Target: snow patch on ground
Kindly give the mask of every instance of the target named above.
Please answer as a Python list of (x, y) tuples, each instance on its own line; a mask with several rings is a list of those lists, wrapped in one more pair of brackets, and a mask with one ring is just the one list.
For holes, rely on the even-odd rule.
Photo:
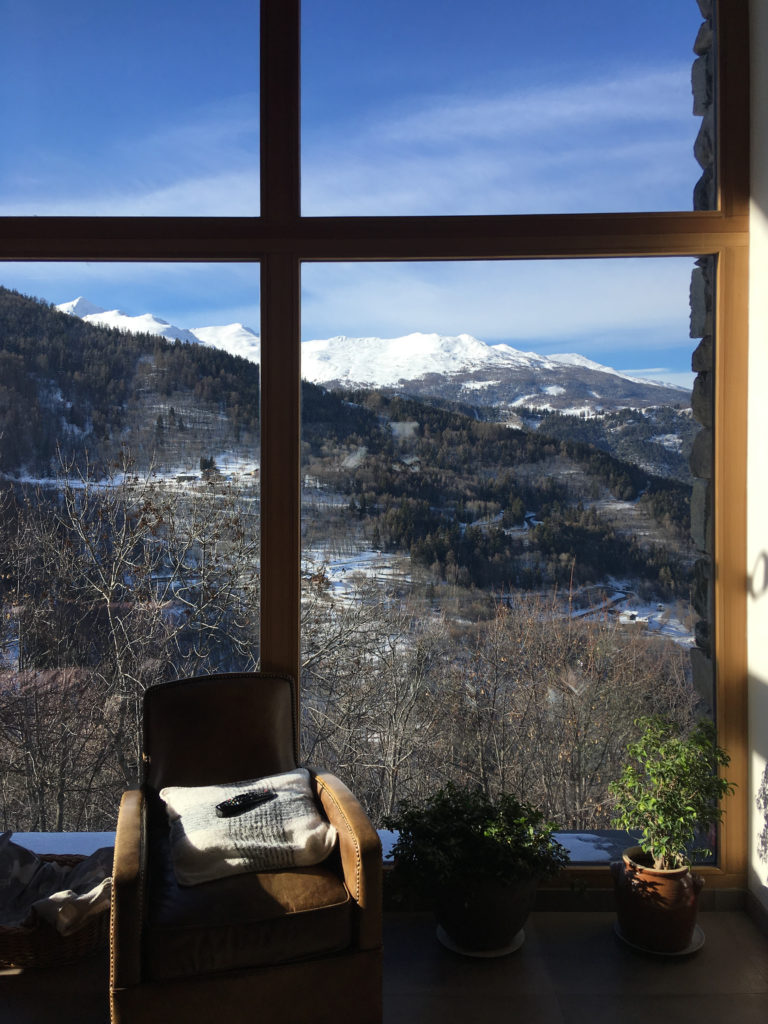
[[(88, 486), (105, 487), (112, 485), (119, 485), (124, 482), (142, 484), (146, 481), (172, 486), (185, 485), (196, 481), (200, 482), (204, 479), (198, 464), (194, 465), (185, 464), (163, 470), (141, 471), (127, 474), (117, 473), (111, 478), (81, 480), (75, 474), (65, 480), (71, 488), (78, 489)], [(258, 458), (245, 456), (231, 452), (224, 452), (214, 456), (214, 463), (221, 476), (229, 482), (238, 483), (242, 485), (252, 485), (258, 480), (260, 472), (260, 462)], [(20, 484), (50, 488), (62, 487), (64, 477), (45, 477), (22, 473), (18, 477), (0, 473), (0, 479), (11, 479)]]
[(392, 435), (399, 440), (408, 440), (417, 436), (419, 423), (415, 421), (391, 421), (389, 425)]
[(502, 383), (500, 380), (490, 380), (486, 381), (470, 381), (466, 382), (462, 385), (462, 389), (466, 391), (477, 391), (487, 389), (491, 387), (498, 386)]
[(670, 451), (677, 453), (682, 452), (683, 444), (682, 438), (675, 434), (667, 434), (665, 435), (657, 435), (650, 438), (650, 441), (660, 445)]
[(404, 566), (410, 561), (400, 553), (386, 553), (379, 550), (367, 549), (345, 555), (329, 556), (327, 551), (319, 547), (310, 547), (303, 551), (303, 558), (307, 565), (306, 573), (311, 574), (322, 569), (329, 584), (329, 591), (332, 597), (345, 603), (352, 603), (358, 599), (360, 582), (369, 581), (374, 582), (386, 590), (398, 585), (409, 585), (413, 582), (409, 571), (404, 571)]
[(353, 452), (346, 456), (342, 462), (342, 467), (346, 469), (357, 469), (363, 462), (368, 452), (367, 446), (360, 446)]

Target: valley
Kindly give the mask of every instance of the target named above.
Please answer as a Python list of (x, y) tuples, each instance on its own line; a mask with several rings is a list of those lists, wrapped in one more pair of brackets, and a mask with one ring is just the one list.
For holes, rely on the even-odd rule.
[[(354, 379), (302, 384), (302, 742), (305, 760), (325, 764), (353, 784), (376, 822), (437, 778), (472, 778), (488, 789), (526, 790), (566, 829), (607, 827), (606, 787), (638, 713), (661, 709), (686, 722), (698, 707), (688, 665), (693, 577), (687, 457), (696, 430), (680, 392), (562, 359), (548, 360), (535, 387), (504, 392), (482, 385), (477, 366), (456, 370), (450, 387), (438, 388), (434, 362), (420, 362), (427, 372), (364, 388)], [(6, 371), (0, 393), (0, 460), (5, 508), (1, 574), (5, 614), (0, 673), (0, 768), (5, 827), (109, 828), (120, 789), (135, 782), (139, 768), (136, 726), (144, 688), (182, 673), (254, 668), (259, 664), (259, 367), (255, 361), (199, 342), (101, 325), (13, 293), (0, 291), (0, 358)], [(458, 357), (457, 339), (426, 337), (426, 352)], [(625, 393), (642, 386), (663, 403), (634, 406)], [(50, 763), (36, 781), (27, 768), (45, 749)], [(578, 406), (589, 373), (592, 404)], [(72, 743), (51, 740), (62, 722)], [(529, 385), (535, 360), (527, 354), (524, 371)], [(612, 389), (624, 386), (624, 397), (607, 404)], [(471, 353), (481, 344), (467, 336), (462, 341)], [(521, 363), (507, 352), (491, 358)]]

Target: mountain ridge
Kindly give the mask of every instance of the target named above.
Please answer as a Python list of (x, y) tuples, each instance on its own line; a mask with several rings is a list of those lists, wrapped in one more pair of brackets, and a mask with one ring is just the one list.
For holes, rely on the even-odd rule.
[[(329, 388), (394, 390), (413, 395), (513, 410), (523, 407), (573, 413), (595, 414), (608, 410), (687, 404), (691, 394), (684, 388), (627, 375), (573, 352), (546, 356), (519, 350), (505, 343), (491, 345), (464, 332), (455, 336), (415, 332), (394, 338), (340, 336), (302, 341), (302, 376), (309, 381)], [(81, 296), (55, 308), (91, 323), (141, 333), (154, 333), (169, 339), (200, 343), (260, 363), (260, 337), (243, 323), (182, 329), (152, 314), (130, 315), (118, 310), (104, 311)]]

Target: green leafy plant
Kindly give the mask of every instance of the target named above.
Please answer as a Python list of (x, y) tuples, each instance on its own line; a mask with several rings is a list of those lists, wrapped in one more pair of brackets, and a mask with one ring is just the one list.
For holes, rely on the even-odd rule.
[(504, 884), (526, 879), (550, 877), (568, 863), (568, 852), (552, 836), (557, 825), (545, 821), (540, 811), (508, 794), (501, 794), (495, 801), (479, 788), (464, 788), (450, 783), (422, 802), (403, 801), (398, 814), (385, 819), (385, 826), (400, 833), (394, 847), (395, 869), (401, 883), (426, 895), (432, 895), (444, 887), (458, 884), (470, 888), (474, 880), (497, 879)]
[(609, 788), (615, 802), (616, 815), (612, 823), (615, 828), (641, 832), (640, 844), (644, 852), (652, 857), (654, 869), (672, 869), (689, 865), (697, 857), (712, 854), (708, 848), (690, 849), (696, 838), (722, 819), (723, 811), (719, 804), (724, 797), (734, 791), (735, 785), (719, 775), (718, 769), (729, 765), (730, 757), (716, 742), (715, 727), (711, 721), (702, 719), (686, 737), (675, 723), (661, 716), (653, 716), (637, 720), (643, 734), (627, 748), (629, 759), (619, 778), (610, 783)]

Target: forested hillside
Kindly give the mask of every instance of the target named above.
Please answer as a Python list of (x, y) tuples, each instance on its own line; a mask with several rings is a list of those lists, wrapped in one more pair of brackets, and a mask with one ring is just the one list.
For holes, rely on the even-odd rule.
[[(309, 447), (305, 466), (322, 487), (348, 496), (350, 513), (363, 522), (372, 546), (409, 552), (414, 563), (430, 568), (437, 576), (466, 586), (535, 589), (541, 586), (600, 582), (610, 575), (643, 581), (662, 597), (686, 596), (691, 581), (690, 562), (685, 556), (689, 526), (689, 487), (678, 481), (657, 477), (590, 444), (487, 422), (422, 401), (385, 396), (375, 391), (356, 393), (357, 419), (347, 422), (347, 433), (337, 428), (333, 445), (323, 443), (322, 432)], [(659, 537), (640, 543), (634, 529), (618, 530), (615, 519), (598, 508), (606, 495), (621, 503), (632, 503), (636, 516), (645, 517)]]
[(153, 449), (184, 439), (184, 431), (192, 431), (190, 443), (200, 442), (213, 425), (224, 441), (257, 434), (259, 418), (259, 367), (251, 362), (204, 346), (169, 342), (159, 338), (92, 326), (58, 311), (47, 304), (0, 287), (0, 472), (49, 474), (59, 448), (66, 459), (83, 457), (87, 450), (91, 463), (110, 460), (123, 441), (128, 443), (139, 464), (152, 457)]
[(607, 411), (600, 416), (567, 415), (550, 412), (542, 414), (540, 410), (520, 410), (527, 426), (553, 438), (581, 441), (643, 468), (651, 473), (682, 481), (692, 481), (688, 461), (693, 440), (700, 428), (691, 413), (690, 405), (679, 407), (659, 406), (644, 409), (623, 409), (613, 412)]
[[(228, 447), (256, 454), (259, 429), (259, 365), (211, 347), (94, 326), (58, 311), (51, 305), (0, 287), (0, 473), (44, 475), (57, 472), (62, 460), (83, 463), (86, 457), (91, 468), (113, 462), (123, 446), (129, 449), (137, 469), (160, 465), (177, 469), (194, 465)], [(364, 430), (372, 417), (340, 397), (306, 381), (302, 385), (302, 403), (306, 435), (318, 443), (340, 440), (355, 431)]]

